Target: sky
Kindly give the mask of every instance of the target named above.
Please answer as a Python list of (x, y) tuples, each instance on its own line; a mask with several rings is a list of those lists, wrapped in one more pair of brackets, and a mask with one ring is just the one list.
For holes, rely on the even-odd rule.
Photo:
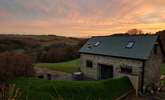
[(165, 0), (0, 0), (0, 33), (3, 34), (50, 34), (66, 36), (82, 37), (98, 35), (108, 35), (116, 33), (126, 32), (127, 30), (135, 28), (143, 30), (145, 32), (154, 32), (165, 29)]

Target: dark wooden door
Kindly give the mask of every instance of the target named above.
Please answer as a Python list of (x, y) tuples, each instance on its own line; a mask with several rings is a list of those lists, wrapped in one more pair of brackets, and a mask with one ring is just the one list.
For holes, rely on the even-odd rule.
[(106, 79), (114, 77), (113, 76), (113, 66), (109, 65), (101, 64), (99, 64), (100, 68), (100, 79)]

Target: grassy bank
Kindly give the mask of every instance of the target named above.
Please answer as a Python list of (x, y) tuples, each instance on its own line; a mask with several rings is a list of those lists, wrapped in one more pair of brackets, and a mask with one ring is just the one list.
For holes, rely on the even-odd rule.
[(14, 82), (18, 88), (19, 87), (22, 91), (23, 95), (21, 98), (21, 100), (30, 100), (110, 100), (113, 98), (115, 98), (128, 91), (132, 89), (132, 86), (128, 78), (127, 77), (123, 77), (123, 78), (116, 79), (112, 79), (100, 81), (89, 81), (85, 82), (75, 81), (52, 81), (44, 80), (29, 78), (20, 78), (14, 81)]
[[(162, 64), (160, 68), (161, 75), (165, 75), (165, 64)], [(161, 85), (165, 86), (165, 80), (162, 80), (161, 83)]]
[(39, 63), (34, 66), (36, 67), (43, 68), (47, 68), (51, 70), (55, 70), (64, 72), (71, 73), (77, 71), (79, 71), (80, 62), (79, 59), (75, 59), (77, 60), (68, 61), (59, 63)]

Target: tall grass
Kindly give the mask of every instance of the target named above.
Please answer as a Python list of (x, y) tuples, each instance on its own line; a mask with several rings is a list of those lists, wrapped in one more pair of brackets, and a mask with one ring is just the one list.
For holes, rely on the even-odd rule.
[(18, 100), (21, 95), (20, 89), (16, 87), (17, 86), (13, 84), (8, 86), (3, 85), (5, 86), (1, 86), (0, 91), (1, 89), (0, 94), (0, 100)]

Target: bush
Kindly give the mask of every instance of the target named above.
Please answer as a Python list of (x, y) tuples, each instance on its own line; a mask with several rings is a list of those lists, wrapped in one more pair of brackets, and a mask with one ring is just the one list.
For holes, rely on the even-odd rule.
[(37, 54), (36, 55), (37, 62), (45, 62), (50, 63), (61, 62), (75, 59), (79, 57), (78, 50), (80, 49), (76, 46), (73, 46), (65, 44), (55, 44), (57, 45), (53, 45), (46, 47), (45, 47), (42, 49), (38, 50)]
[(0, 53), (0, 82), (5, 82), (10, 80), (16, 77), (23, 76), (30, 76), (34, 74), (33, 64), (31, 59), (27, 55), (15, 53), (10, 52), (6, 52), (4, 53)]

